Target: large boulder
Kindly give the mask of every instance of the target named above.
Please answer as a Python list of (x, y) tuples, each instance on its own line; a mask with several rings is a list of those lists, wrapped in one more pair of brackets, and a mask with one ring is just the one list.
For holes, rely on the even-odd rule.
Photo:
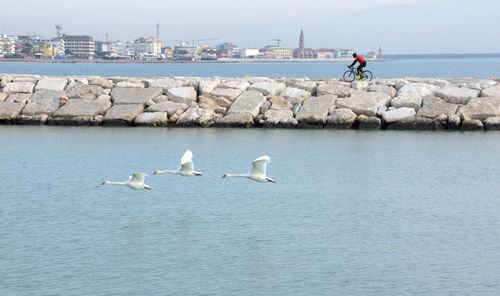
[(67, 79), (61, 78), (44, 78), (40, 80), (39, 80), (37, 84), (35, 89), (36, 91), (44, 89), (47, 90), (63, 91), (68, 83)]
[(349, 109), (343, 108), (339, 109), (336, 109), (332, 114), (327, 117), (327, 122), (326, 127), (328, 128), (347, 129), (354, 127), (357, 118), (356, 114)]
[(188, 105), (186, 104), (167, 101), (168, 102), (162, 102), (151, 106), (146, 109), (145, 112), (166, 112), (168, 115), (168, 117), (172, 117), (176, 114), (182, 114), (188, 107)]
[(440, 115), (440, 114), (449, 115), (455, 114), (458, 108), (458, 105), (454, 104), (447, 103), (441, 99), (437, 97), (427, 96), (423, 98), (422, 106), (417, 112), (417, 117), (421, 117), (434, 118)]
[(279, 82), (255, 82), (246, 89), (249, 91), (253, 90), (261, 93), (265, 96), (272, 96), (276, 95), (286, 88), (286, 84)]
[(449, 86), (444, 88), (436, 90), (435, 93), (436, 96), (441, 98), (445, 101), (449, 103), (458, 104), (466, 104), (473, 98), (478, 97), (480, 91), (478, 90)]
[(149, 88), (161, 88), (164, 92), (165, 93), (169, 90), (167, 89), (182, 87), (183, 85), (183, 81), (171, 79), (165, 78), (167, 79), (153, 79), (145, 80), (148, 82)]
[(66, 104), (53, 113), (53, 117), (77, 117), (81, 116), (94, 117), (97, 115), (105, 115), (107, 110), (111, 107), (111, 102), (104, 100), (95, 100), (75, 99), (71, 99), (66, 102)]
[(336, 108), (346, 108), (351, 110), (358, 115), (363, 114), (367, 116), (375, 116), (379, 107), (385, 106), (389, 105), (391, 98), (388, 94), (374, 92), (356, 91), (351, 94), (351, 97), (341, 98), (337, 99), (336, 104)]
[(483, 97), (479, 98), (474, 98), (470, 100), (468, 104), (461, 108), (460, 112), (468, 115), (472, 119), (478, 119), (482, 121), (489, 117), (493, 117), (500, 116), (500, 97), (496, 98), (492, 97)]
[(330, 84), (328, 83), (321, 83), (317, 88), (317, 96), (326, 95), (334, 95), (340, 98), (347, 97), (354, 91), (349, 87), (339, 83)]
[(316, 94), (317, 92), (317, 82), (311, 81), (301, 81), (303, 82), (298, 82), (293, 86), (296, 88), (302, 89), (312, 94)]
[(96, 99), (98, 95), (100, 95), (103, 89), (102, 87), (95, 85), (89, 85), (81, 83), (76, 84), (78, 85), (72, 86), (71, 89), (69, 85), (67, 89), (66, 90), (66, 95), (71, 99), (80, 99), (91, 100)]
[(232, 101), (227, 98), (210, 95), (202, 95), (198, 97), (199, 107), (205, 109), (210, 109), (214, 110), (220, 107), (226, 108), (226, 109), (230, 107), (232, 103)]
[(500, 130), (500, 116), (495, 116), (497, 117), (490, 117), (483, 121), (485, 130)]
[(440, 130), (445, 128), (446, 122), (435, 120), (429, 118), (421, 117), (412, 117), (410, 118), (404, 119), (387, 124), (386, 129), (395, 130)]
[(114, 104), (145, 104), (149, 101), (156, 97), (160, 96), (162, 94), (162, 90), (159, 88), (133, 88), (115, 87), (111, 92), (111, 96)]
[(379, 129), (382, 127), (380, 118), (373, 116), (367, 116), (363, 114), (359, 115), (357, 119), (356, 119), (358, 123), (358, 129), (365, 130), (370, 130)]
[(135, 119), (139, 114), (143, 113), (144, 105), (140, 104), (119, 104), (111, 107), (107, 112), (103, 120), (103, 124), (108, 125), (130, 125)]
[(498, 85), (487, 88), (482, 90), (481, 95), (483, 97), (500, 97), (500, 84), (498, 84)]
[(405, 107), (410, 108), (417, 110), (421, 107), (422, 103), (422, 97), (418, 96), (403, 96), (401, 97), (396, 97), (391, 100), (391, 106), (397, 108), (401, 108)]
[(264, 119), (265, 121), (264, 126), (266, 127), (270, 127), (291, 128), (296, 127), (298, 123), (296, 119), (293, 116), (293, 112), (290, 110), (267, 110), (264, 114)]
[(384, 93), (390, 95), (391, 97), (395, 97), (397, 92), (395, 88), (391, 86), (382, 84), (373, 84), (375, 85), (370, 85), (366, 90), (369, 92), (375, 92)]
[(31, 94), (23, 93), (15, 93), (17, 94), (12, 94), (8, 96), (5, 100), (7, 102), (17, 103), (21, 103), (26, 104), (29, 99), (32, 95)]
[(170, 101), (181, 103), (189, 104), (191, 102), (196, 102), (197, 100), (197, 92), (194, 87), (190, 86), (191, 87), (182, 87), (172, 88), (167, 90), (167, 95)]
[(25, 105), (21, 103), (5, 102), (0, 102), (0, 122), (9, 122), (16, 118), (20, 113), (24, 106)]
[(212, 79), (210, 80), (203, 80), (199, 82), (198, 88), (200, 95), (208, 94), (214, 90), (218, 85), (219, 84), (219, 80), (217, 79)]
[(114, 84), (113, 81), (105, 78), (99, 77), (95, 77), (97, 78), (92, 78), (89, 82), (90, 85), (96, 85), (101, 87), (104, 89), (110, 89), (114, 88)]
[(287, 88), (282, 91), (281, 90), (280, 96), (284, 97), (286, 99), (292, 104), (302, 103), (303, 101), (311, 96), (311, 93), (302, 89), (291, 87), (287, 87)]
[(382, 116), (383, 120), (387, 123), (390, 123), (398, 121), (403, 121), (415, 117), (416, 111), (412, 108), (402, 107), (404, 108), (393, 109), (383, 112), (382, 111)]
[(167, 113), (165, 112), (145, 112), (147, 113), (142, 113), (137, 116), (134, 121), (134, 124), (138, 126), (156, 126), (160, 127), (167, 126), (168, 120)]
[(250, 85), (250, 83), (246, 81), (239, 81), (231, 80), (220, 84), (218, 87), (220, 88), (224, 88), (237, 89), (241, 91), (242, 92), (246, 90)]
[(229, 100), (233, 101), (243, 92), (239, 89), (235, 88), (215, 88), (210, 94), (214, 96), (220, 97), (224, 97), (229, 99)]
[(435, 91), (439, 89), (440, 88), (436, 86), (431, 84), (417, 83), (408, 83), (399, 89), (397, 93), (397, 96), (401, 97), (408, 96), (412, 97), (417, 96), (421, 97), (433, 95)]
[(227, 112), (227, 115), (243, 113), (248, 113), (252, 114), (252, 115), (255, 120), (260, 113), (260, 108), (266, 100), (263, 94), (257, 91), (245, 91), (236, 99)]
[(7, 83), (3, 88), (3, 92), (7, 94), (24, 93), (29, 93), (29, 94), (33, 93), (33, 90), (35, 86), (35, 83), (31, 82), (10, 82), (12, 83)]
[(20, 125), (42, 125), (46, 123), (48, 118), (49, 118), (49, 115), (45, 114), (41, 114), (37, 115), (32, 115), (34, 116), (28, 115), (19, 115), (17, 118), (16, 123)]
[(144, 88), (145, 86), (143, 82), (137, 82), (121, 81), (116, 84), (116, 87), (121, 88)]
[(315, 125), (321, 125), (325, 124), (330, 109), (333, 104), (334, 106), (337, 96), (333, 95), (323, 95), (316, 97), (311, 97), (304, 101), (301, 108), (296, 115), (296, 118), (299, 123), (303, 123)]
[(188, 108), (185, 112), (181, 114), (177, 120), (177, 125), (182, 126), (197, 126), (208, 127), (214, 124), (216, 117), (216, 113), (212, 110), (208, 110), (200, 108)]
[(21, 113), (24, 115), (31, 116), (43, 114), (48, 115), (52, 115), (60, 106), (63, 93), (62, 91), (40, 90), (35, 92), (29, 100), (26, 106)]
[(292, 109), (294, 105), (283, 97), (279, 96), (274, 96), (269, 99), (269, 101), (271, 104), (270, 109), (275, 110), (290, 110)]
[(237, 113), (235, 114), (230, 114), (218, 119), (216, 123), (215, 124), (216, 127), (241, 127), (248, 128), (253, 126), (254, 124), (254, 118), (252, 114), (250, 113)]

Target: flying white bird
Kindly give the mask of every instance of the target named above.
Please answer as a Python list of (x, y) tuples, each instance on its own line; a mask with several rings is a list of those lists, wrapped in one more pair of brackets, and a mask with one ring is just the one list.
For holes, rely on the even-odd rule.
[(129, 176), (129, 181), (123, 182), (119, 182), (105, 181), (100, 185), (121, 185), (126, 186), (130, 188), (138, 190), (141, 189), (152, 189), (151, 187), (145, 184), (144, 183), (145, 177), (148, 175), (141, 173), (135, 173), (131, 176)]
[(260, 157), (256, 159), (252, 162), (252, 170), (250, 174), (226, 174), (221, 178), (232, 177), (239, 177), (248, 178), (255, 181), (260, 182), (269, 182), (276, 183), (276, 181), (266, 176), (266, 167), (267, 163), (271, 162), (271, 158), (269, 156), (265, 155)]
[(162, 171), (160, 170), (153, 172), (153, 175), (158, 174), (163, 174), (167, 173), (176, 174), (183, 176), (200, 176), (203, 174), (202, 173), (194, 171), (193, 168), (194, 168), (192, 159), (193, 155), (191, 150), (187, 150), (184, 154), (181, 159), (181, 167), (176, 171)]

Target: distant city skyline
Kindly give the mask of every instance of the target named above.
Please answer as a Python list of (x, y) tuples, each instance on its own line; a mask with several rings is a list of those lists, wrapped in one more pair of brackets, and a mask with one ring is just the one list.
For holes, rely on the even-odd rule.
[(243, 48), (252, 48), (275, 44), (274, 39), (281, 39), (280, 47), (297, 48), (301, 29), (305, 30), (305, 47), (318, 48), (351, 48), (359, 52), (377, 51), (380, 44), (386, 54), (433, 53), (500, 53), (500, 28), (497, 23), (500, 18), (500, 3), (492, 0), (463, 1), (441, 0), (377, 0), (339, 1), (312, 0), (307, 2), (291, 1), (272, 1), (255, 0), (250, 3), (241, 3), (227, 0), (191, 1), (189, 5), (177, 2), (144, 0), (138, 6), (137, 2), (88, 0), (82, 3), (76, 2), (69, 5), (67, 1), (53, 0), (42, 1), (23, 0), (2, 4), (3, 15), (0, 19), (0, 32), (14, 35), (35, 34), (50, 38), (57, 36), (55, 23), (63, 25), (62, 33), (72, 35), (90, 35), (96, 40), (105, 40), (108, 33), (110, 40), (128, 41), (144, 36), (155, 37), (157, 20), (160, 24), (160, 38), (167, 46), (174, 46), (177, 42), (198, 39), (215, 39), (204, 43), (212, 46), (226, 42), (234, 43)]

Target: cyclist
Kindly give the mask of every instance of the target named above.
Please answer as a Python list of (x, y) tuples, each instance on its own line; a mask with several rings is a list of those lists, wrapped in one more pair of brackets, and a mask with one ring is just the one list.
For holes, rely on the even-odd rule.
[(355, 59), (351, 65), (347, 67), (352, 68), (355, 64), (357, 61), (359, 64), (359, 66), (357, 68), (357, 75), (356, 79), (361, 79), (359, 78), (365, 75), (365, 74), (362, 69), (365, 67), (366, 67), (366, 59), (361, 56), (356, 54), (357, 53), (353, 53), (352, 55)]

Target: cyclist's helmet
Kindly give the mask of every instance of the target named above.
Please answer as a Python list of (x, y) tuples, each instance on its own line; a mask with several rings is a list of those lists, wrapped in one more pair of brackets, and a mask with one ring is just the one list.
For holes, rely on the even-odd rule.
[(353, 58), (356, 58), (357, 54), (355, 53), (352, 54)]

